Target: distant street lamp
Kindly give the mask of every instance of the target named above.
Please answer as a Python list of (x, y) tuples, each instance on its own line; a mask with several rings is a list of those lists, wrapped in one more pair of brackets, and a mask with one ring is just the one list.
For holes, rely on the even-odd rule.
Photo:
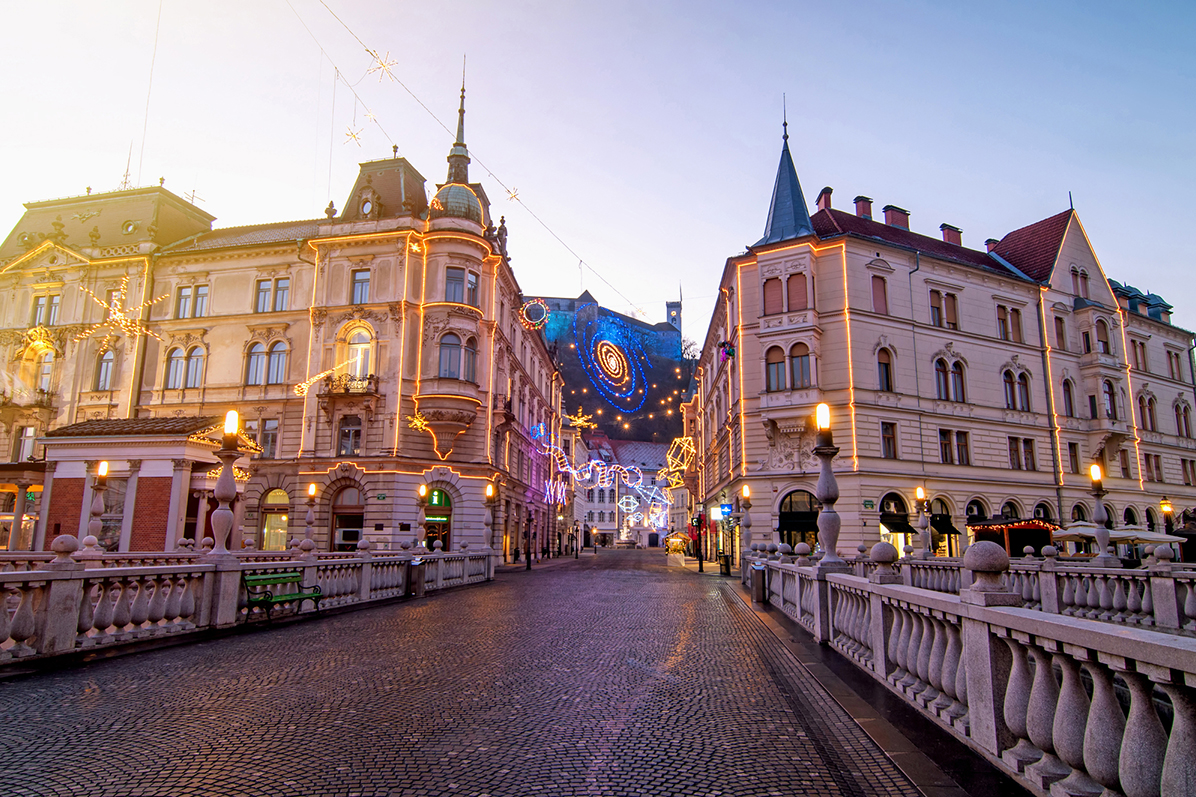
[(1164, 495), (1160, 502), (1160, 508), (1163, 514), (1164, 520), (1164, 527), (1166, 532), (1171, 532), (1174, 526), (1173, 505), (1171, 501)]
[(919, 514), (918, 524), (922, 546), (921, 559), (927, 559), (934, 558), (931, 549), (931, 536), (929, 529), (928, 503), (926, 492), (922, 486), (917, 486), (916, 491), (915, 509)]
[(485, 488), (485, 493), (484, 502), (486, 509), (483, 520), (485, 541), (484, 546), (486, 550), (492, 550), (492, 544), (493, 508), (497, 501), (497, 493), (496, 488), (493, 482), (487, 482)]
[(239, 419), (237, 411), (231, 409), (226, 415), (221, 449), (215, 452), (223, 465), (213, 493), (219, 506), (213, 511), (211, 521), (215, 544), (209, 556), (229, 556), (230, 552), (226, 546), (226, 541), (234, 522), (234, 515), (230, 505), (236, 496), (236, 486), (232, 463), (241, 455), (237, 444)]
[(1102, 567), (1122, 567), (1122, 563), (1119, 558), (1108, 553), (1110, 535), (1107, 525), (1109, 518), (1102, 499), (1107, 493), (1102, 484), (1102, 470), (1099, 464), (1093, 463), (1090, 468), (1091, 492), (1095, 499), (1095, 507), (1093, 515), (1093, 521), (1096, 527), (1094, 532), (1097, 542), (1098, 552), (1091, 562), (1091, 566)]
[(96, 474), (93, 481), (93, 498), (90, 513), (91, 517), (88, 524), (88, 534), (98, 540), (101, 536), (103, 526), (101, 517), (105, 508), (104, 497), (107, 487), (106, 483), (110, 464), (106, 461), (101, 461), (98, 465)]
[(313, 540), (314, 510), (316, 490), (316, 483), (310, 483), (307, 492), (307, 510), (305, 518), (305, 540)]

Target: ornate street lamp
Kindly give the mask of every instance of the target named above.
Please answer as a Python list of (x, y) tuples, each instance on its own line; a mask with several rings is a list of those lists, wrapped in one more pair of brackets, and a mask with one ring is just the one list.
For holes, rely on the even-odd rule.
[(426, 508), (428, 500), (428, 489), (427, 485), (421, 483), (417, 489), (417, 503), (419, 508), (417, 519), (417, 536), (413, 543), (413, 552), (419, 553), (417, 549), (426, 539)]
[(1169, 533), (1174, 529), (1173, 503), (1164, 495), (1160, 502), (1160, 508), (1163, 514), (1164, 520), (1164, 530)]
[(745, 562), (752, 552), (750, 547), (752, 542), (751, 535), (752, 520), (750, 515), (751, 501), (751, 493), (750, 486), (746, 483), (742, 485), (740, 502), (741, 510), (740, 524), (741, 534), (741, 562)]
[(215, 452), (223, 465), (213, 493), (219, 505), (212, 513), (211, 521), (214, 539), (214, 546), (209, 556), (229, 556), (230, 552), (226, 546), (226, 542), (234, 522), (234, 514), (230, 504), (236, 498), (236, 486), (233, 468), (233, 463), (242, 455), (237, 444), (239, 421), (237, 410), (230, 410), (226, 415), (221, 449)]
[(929, 516), (928, 511), (929, 503), (925, 489), (920, 485), (916, 489), (916, 499), (915, 503), (916, 509), (919, 514), (918, 524), (922, 546), (921, 559), (929, 559), (935, 556), (930, 550), (931, 542), (931, 535), (929, 529)]
[(310, 482), (307, 492), (307, 510), (305, 518), (305, 540), (313, 540), (314, 509), (316, 490), (316, 485)]
[(1091, 566), (1122, 568), (1122, 563), (1119, 558), (1108, 553), (1110, 535), (1106, 525), (1109, 519), (1102, 500), (1107, 493), (1102, 484), (1102, 470), (1099, 464), (1093, 463), (1090, 468), (1091, 492), (1095, 499), (1095, 507), (1093, 515), (1093, 521), (1096, 526), (1094, 533), (1097, 541), (1098, 552), (1091, 562)]
[(485, 491), (484, 504), (486, 508), (483, 520), (484, 528), (484, 550), (491, 550), (493, 518), (493, 508), (497, 501), (497, 491), (494, 483), (488, 481), (485, 486)]
[(816, 567), (821, 571), (845, 572), (850, 570), (850, 565), (837, 554), (837, 546), (842, 520), (833, 506), (841, 494), (831, 464), (840, 449), (834, 446), (831, 428), (829, 405), (820, 402), (816, 409), (815, 417), (817, 430), (814, 452), (821, 462), (821, 469), (816, 488), (816, 495), (821, 505), (817, 519), (818, 537), (824, 552)]
[(102, 521), (101, 517), (105, 508), (104, 501), (109, 465), (108, 461), (101, 461), (98, 465), (96, 474), (93, 481), (93, 498), (90, 510), (91, 517), (88, 524), (88, 534), (98, 540), (102, 532)]

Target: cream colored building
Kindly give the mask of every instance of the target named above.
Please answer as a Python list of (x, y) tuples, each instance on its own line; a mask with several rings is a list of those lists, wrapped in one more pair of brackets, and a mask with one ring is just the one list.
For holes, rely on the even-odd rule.
[(735, 502), (743, 484), (751, 487), (753, 531), (794, 544), (803, 538), (812, 543), (818, 461), (813, 455), (813, 409), (824, 400), (832, 409), (842, 521), (841, 553), (886, 537), (902, 547), (916, 522), (915, 487), (926, 487), (940, 551), (954, 552), (969, 520), (992, 518), (1092, 519), (1095, 505), (1086, 469), (1092, 461), (1104, 463), (1107, 507), (1116, 524), (1163, 525), (1159, 503), (1169, 497), (1177, 512), (1196, 503), (1196, 441), (1192, 437), (1192, 334), (1171, 324), (1167, 302), (1107, 279), (1080, 221), (1071, 209), (970, 249), (962, 245), (961, 230), (943, 223), (941, 239), (911, 232), (908, 211), (889, 204), (875, 220), (870, 198), (857, 196), (853, 213), (833, 208), (830, 188), (824, 188), (810, 217), (790, 155), (786, 137), (764, 237), (743, 254), (728, 259), (719, 284), (720, 296), (703, 345), (698, 398), (690, 410), (698, 427), (698, 501), (708, 518), (712, 507)]
[[(428, 195), (423, 177), (403, 157), (365, 162), (342, 210), (329, 206), (325, 218), (212, 230), (212, 216), (160, 186), (31, 203), (0, 250), (0, 348), (6, 359), (0, 432), (15, 462), (42, 458), (41, 438), (50, 430), (96, 420), (220, 416), (229, 408), (240, 411), (244, 434), (263, 449), (247, 466), (240, 534), (247, 543), (276, 548), (305, 533), (306, 487), (316, 483), (314, 537), (324, 549), (351, 548), (364, 536), (385, 549), (420, 536), (417, 488), (430, 490), (425, 539), (457, 548), (462, 543), (510, 550), (517, 535), (539, 545), (557, 521), (543, 491), (550, 464), (528, 431), (538, 423), (559, 435), (560, 382), (543, 338), (517, 322), (522, 292), (506, 256), (506, 223), (493, 221), (483, 187), (469, 181), (462, 92), (457, 140), (450, 152), (447, 180)], [(170, 550), (181, 535), (205, 537), (210, 484), (184, 460), (169, 475), (176, 500), (157, 545)], [(76, 533), (90, 503), (92, 474), (71, 471), (71, 485), (46, 473), (49, 507), (37, 506), (42, 546), (57, 533)], [(485, 484), (499, 484), (491, 531), (485, 531)], [(111, 486), (128, 480), (138, 465), (124, 459), (112, 462)]]

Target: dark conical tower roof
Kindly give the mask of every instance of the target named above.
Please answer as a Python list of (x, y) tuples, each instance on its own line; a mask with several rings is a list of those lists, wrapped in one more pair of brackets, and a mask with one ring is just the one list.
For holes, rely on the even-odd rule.
[(775, 243), (815, 234), (788, 145), (787, 121), (784, 127), (782, 151), (765, 229), (764, 237), (757, 241), (753, 246)]

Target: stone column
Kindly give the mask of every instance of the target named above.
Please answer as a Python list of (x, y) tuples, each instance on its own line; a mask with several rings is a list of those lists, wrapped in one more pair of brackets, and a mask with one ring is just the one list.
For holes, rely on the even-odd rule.
[(45, 466), (45, 475), (40, 502), (39, 516), (34, 535), (32, 550), (41, 551), (45, 546), (46, 527), (48, 520), (53, 478), (57, 463), (56, 461), (46, 461)]
[(197, 519), (194, 539), (198, 542), (202, 540), (205, 536), (211, 536), (206, 533), (207, 529), (208, 501), (210, 492), (202, 489), (195, 491), (194, 495), (198, 498)]
[(173, 464), (172, 483), (163, 551), (173, 551), (185, 525), (186, 497), (189, 491), (192, 462), (186, 459), (174, 459)]
[(26, 493), (30, 486), (29, 483), (17, 482), (17, 492), (14, 505), (12, 522), (8, 545), (8, 551), (23, 551), (30, 550), (32, 539), (27, 542), (24, 538), (23, 525), (26, 507)]
[(139, 474), (142, 461), (138, 459), (128, 460), (129, 472), (125, 496), (121, 531), (118, 544), (118, 551), (123, 552), (129, 551), (133, 524), (134, 512)]

